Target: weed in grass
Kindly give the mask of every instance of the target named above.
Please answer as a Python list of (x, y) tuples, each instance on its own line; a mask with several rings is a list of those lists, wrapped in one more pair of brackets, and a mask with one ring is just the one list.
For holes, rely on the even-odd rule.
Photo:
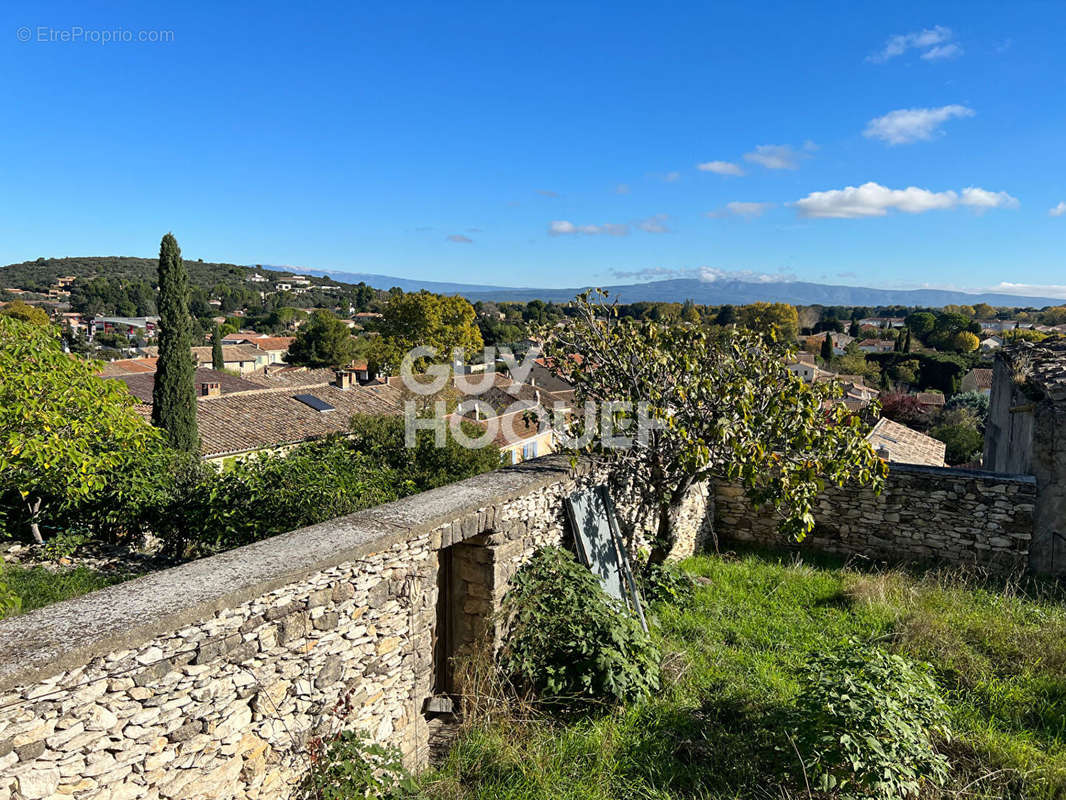
[(91, 592), (124, 581), (128, 576), (99, 572), (83, 566), (61, 571), (52, 571), (39, 566), (30, 568), (8, 565), (4, 572), (11, 589), (21, 598), (21, 611), (25, 612)]

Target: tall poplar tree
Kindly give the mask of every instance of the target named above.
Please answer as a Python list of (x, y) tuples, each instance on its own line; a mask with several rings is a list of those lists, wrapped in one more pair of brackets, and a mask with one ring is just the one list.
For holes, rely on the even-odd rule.
[(199, 448), (194, 382), (195, 366), (191, 351), (192, 342), (189, 306), (189, 280), (175, 236), (168, 232), (161, 241), (158, 275), (159, 291), (158, 306), (160, 318), (159, 354), (153, 392), (152, 423), (163, 429), (171, 446), (180, 451), (195, 453)]
[(212, 367), (215, 371), (224, 369), (224, 357), (222, 347), (222, 337), (219, 324), (216, 323), (212, 333)]

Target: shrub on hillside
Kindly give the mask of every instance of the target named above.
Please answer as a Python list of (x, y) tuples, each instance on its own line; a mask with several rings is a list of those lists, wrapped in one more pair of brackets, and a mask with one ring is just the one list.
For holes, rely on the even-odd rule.
[(352, 438), (339, 436), (299, 446), (283, 454), (260, 454), (238, 461), (220, 473), (212, 466), (175, 459), (164, 481), (165, 485), (145, 511), (144, 527), (160, 535), (172, 555), (200, 555), (247, 544), (267, 537), (371, 507), (499, 467), (499, 451), (495, 446), (479, 450), (467, 450), (448, 435), (444, 447), (436, 448), (431, 431), (423, 431), (413, 449), (405, 446), (402, 417), (361, 415), (354, 418)]
[(358, 731), (345, 731), (328, 741), (312, 739), (309, 746), (311, 767), (297, 796), (302, 800), (349, 800), (353, 798), (366, 798), (376, 800), (398, 800), (418, 795), (416, 782), (403, 766), (401, 752), (394, 746), (385, 746), (371, 741), (365, 733)]
[(926, 669), (903, 658), (850, 640), (843, 648), (813, 656), (802, 677), (799, 697), (796, 741), (814, 783), (824, 791), (832, 791), (842, 798), (869, 799), (911, 798), (919, 796), (926, 784), (943, 785), (948, 775), (948, 760), (936, 750), (934, 740), (950, 738), (946, 707)]
[(680, 606), (686, 605), (692, 598), (695, 584), (691, 576), (673, 562), (665, 562), (661, 564), (650, 563), (638, 573), (638, 580), (645, 600), (649, 603), (665, 602)]
[[(417, 431), (414, 447), (408, 447), (406, 441), (406, 425), (403, 417), (397, 416), (356, 414), (351, 421), (351, 447), (376, 463), (387, 465), (412, 481), (417, 491), (425, 491), (500, 467), (499, 447), (492, 445), (477, 449), (468, 448), (457, 442), (449, 429), (442, 447), (438, 447), (432, 430)], [(476, 438), (485, 433), (471, 422), (463, 421), (460, 427), (469, 438)]]
[(178, 468), (172, 476), (171, 492), (154, 511), (151, 525), (174, 555), (198, 555), (239, 546), (287, 531), (384, 503), (411, 492), (405, 481), (393, 471), (351, 450), (347, 442), (337, 438), (299, 447), (284, 455), (263, 455), (243, 460), (220, 474), (208, 465), (190, 464)]
[(983, 450), (984, 437), (974, 426), (965, 424), (941, 424), (928, 431), (930, 436), (946, 444), (945, 460), (950, 465), (961, 464), (979, 459)]
[(511, 588), (503, 602), (505, 641), (499, 657), (500, 669), (518, 691), (529, 692), (545, 704), (576, 708), (599, 702), (629, 702), (643, 698), (659, 687), (659, 652), (632, 615), (604, 592), (597, 577), (561, 548), (549, 547), (537, 551), (512, 579)]
[(17, 593), (11, 588), (4, 573), (2, 560), (0, 562), (0, 619), (13, 615), (18, 613), (21, 607), (21, 600)]

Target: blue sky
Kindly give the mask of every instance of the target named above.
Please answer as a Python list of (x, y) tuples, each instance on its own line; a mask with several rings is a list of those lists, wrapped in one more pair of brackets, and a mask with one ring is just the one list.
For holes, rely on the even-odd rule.
[[(822, 4), (742, 3), (396, 3), (185, 3), (167, 10), (157, 4), (6, 3), (0, 13), (0, 68), (5, 90), (0, 166), (0, 263), (63, 255), (155, 255), (161, 234), (173, 229), (187, 257), (379, 273), (436, 280), (559, 287), (666, 276), (742, 274), (873, 286), (981, 289), (1017, 284), (1020, 293), (1066, 296), (1064, 256), (1066, 198), (1066, 4), (1059, 2)], [(98, 41), (106, 36), (138, 38), (143, 30), (170, 42)]]

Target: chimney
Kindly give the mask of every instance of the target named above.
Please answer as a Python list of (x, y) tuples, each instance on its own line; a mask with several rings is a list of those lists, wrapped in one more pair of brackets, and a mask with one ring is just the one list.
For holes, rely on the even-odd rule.
[(885, 461), (890, 461), (890, 454), (889, 450), (886, 446), (882, 445), (877, 449), (876, 453), (878, 457)]
[(217, 397), (221, 395), (221, 386), (219, 382), (204, 382), (200, 384), (201, 392), (201, 396), (206, 397)]
[(342, 390), (348, 390), (352, 388), (353, 384), (353, 373), (349, 370), (336, 370), (335, 385)]

